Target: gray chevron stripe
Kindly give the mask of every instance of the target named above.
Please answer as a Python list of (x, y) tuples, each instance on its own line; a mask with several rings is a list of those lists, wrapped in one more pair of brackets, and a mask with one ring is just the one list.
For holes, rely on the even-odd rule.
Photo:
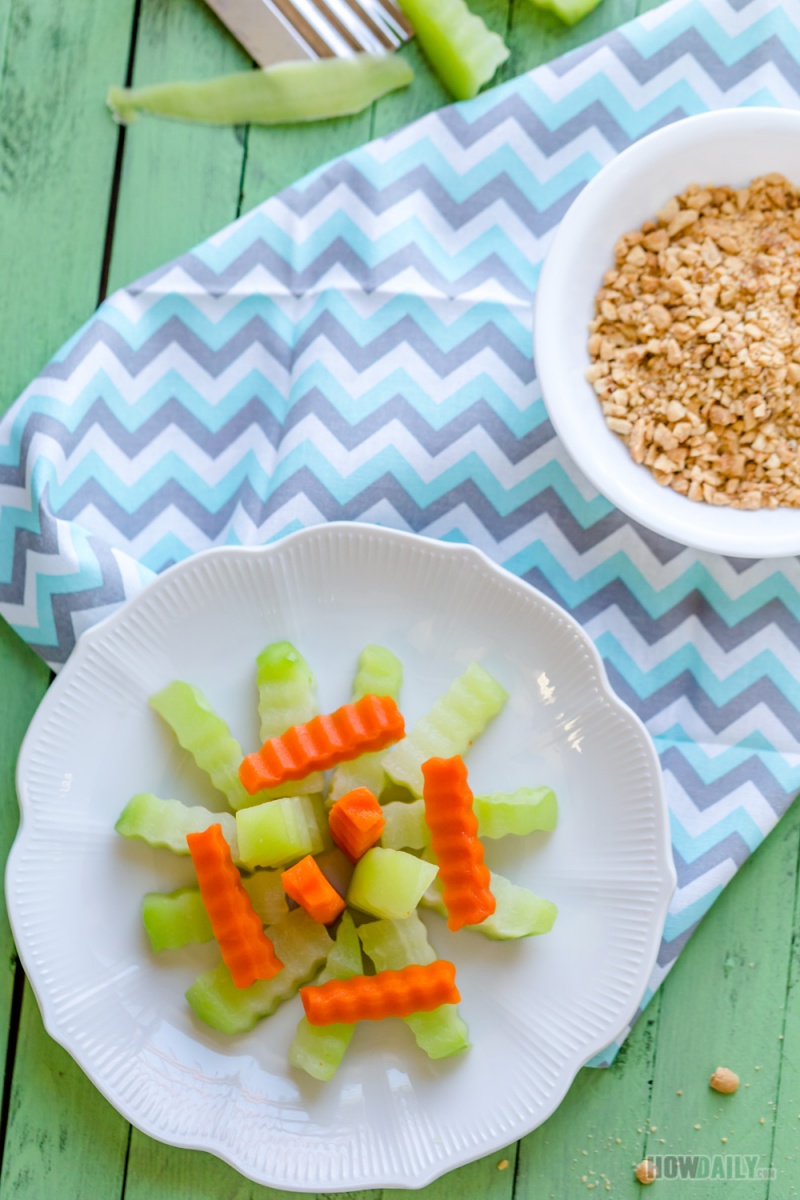
[[(509, 175), (503, 171), (482, 183), (464, 199), (458, 200), (442, 185), (424, 164), (416, 167), (379, 189), (359, 171), (356, 162), (340, 160), (327, 170), (307, 189), (289, 188), (275, 200), (296, 216), (307, 216), (333, 188), (344, 186), (378, 218), (413, 195), (424, 195), (454, 230), (459, 230), (496, 202), (501, 202), (518, 216), (527, 227), (536, 233), (552, 227), (553, 217), (563, 205), (562, 201), (541, 213)], [(515, 99), (512, 106), (523, 110), (532, 118), (531, 112), (523, 102)], [(450, 122), (450, 110), (445, 110), (438, 118), (446, 127)], [(496, 110), (492, 110), (492, 128), (497, 124)]]
[[(129, 513), (95, 481), (85, 483), (59, 510), (60, 517), (75, 517), (91, 505), (116, 524), (126, 538), (134, 538), (165, 508), (171, 506), (188, 517), (205, 536), (212, 539), (220, 535), (229, 516), (238, 504), (256, 525), (261, 525), (271, 513), (283, 507), (292, 496), (304, 494), (327, 520), (356, 520), (382, 500), (392, 505), (404, 527), (420, 532), (443, 519), (450, 512), (462, 506), (473, 513), (497, 544), (528, 526), (541, 515), (552, 515), (548, 506), (551, 497), (541, 493), (506, 512), (499, 512), (474, 479), (465, 480), (422, 507), (392, 474), (384, 473), (342, 504), (308, 468), (300, 467), (263, 500), (254, 490), (248, 479), (243, 480), (232, 497), (218, 511), (210, 512), (187, 494), (177, 483), (157, 492), (141, 508)], [(540, 589), (564, 604), (545, 579)], [(624, 518), (615, 512), (608, 517), (624, 525)], [(531, 582), (536, 572), (524, 575)]]
[[(117, 562), (106, 540), (90, 536), (89, 542), (101, 572), (101, 581), (97, 586), (76, 592), (55, 594), (52, 598), (52, 607), (58, 640), (57, 649), (48, 648), (45, 658), (54, 663), (64, 663), (75, 645), (75, 633), (72, 618), (74, 614), (122, 602), (126, 598), (122, 579)], [(34, 649), (41, 655), (41, 651), (35, 644)]]
[[(776, 36), (768, 37), (756, 47), (732, 63), (725, 62), (695, 27), (685, 31), (653, 54), (645, 57), (633, 46), (623, 31), (617, 31), (609, 35), (604, 45), (622, 64), (640, 85), (645, 85), (683, 59), (692, 59), (701, 64), (704, 72), (722, 92), (727, 92), (747, 79), (766, 63), (774, 66), (795, 91), (800, 91), (800, 67)], [(564, 77), (579, 64), (598, 52), (590, 43), (550, 65), (554, 74)]]
[[(694, 593), (655, 620), (651, 619), (621, 581), (617, 580), (605, 588), (591, 604), (592, 617), (616, 607), (631, 624), (636, 626), (649, 645), (655, 645), (688, 616), (694, 617), (700, 627), (716, 640), (722, 630), (726, 636), (720, 639), (720, 644), (725, 653), (734, 650), (767, 625), (776, 624), (794, 644), (800, 644), (800, 630), (796, 621), (777, 600), (767, 606), (769, 614), (780, 614), (779, 619), (761, 621), (759, 612), (753, 613), (731, 627), (726, 625), (703, 598)], [(567, 600), (538, 569), (527, 572), (521, 577), (563, 607), (567, 608), (583, 625), (587, 622), (586, 609), (589, 603), (572, 608)], [(638, 695), (631, 689), (626, 689), (623, 681), (616, 676), (612, 664), (606, 663), (607, 670), (618, 680), (615, 686), (625, 693), (626, 702), (635, 708), (640, 705)], [(793, 703), (788, 706), (781, 704), (776, 715), (787, 728), (795, 721)], [(714, 702), (704, 695), (704, 705), (693, 705), (706, 721), (709, 706), (715, 708)], [(655, 713), (665, 707), (660, 703), (663, 693), (659, 693), (652, 706)], [(617, 626), (617, 634), (624, 639), (625, 631)], [(663, 621), (666, 626), (659, 631), (658, 621)], [(666, 696), (665, 705), (675, 698)], [(680, 683), (673, 691), (680, 693)], [(800, 705), (800, 693), (796, 701)]]
[[(244, 430), (258, 426), (273, 446), (312, 413), (348, 451), (394, 420), (402, 424), (432, 456), (474, 428), (483, 428), (513, 464), (521, 461), (552, 437), (552, 429), (546, 421), (521, 438), (514, 436), (485, 402), (478, 402), (436, 431), (399, 395), (356, 424), (351, 426), (316, 388), (293, 404), (282, 426), (261, 400), (254, 398), (217, 432), (211, 432), (176, 400), (167, 402), (135, 432), (128, 433), (101, 400), (95, 403), (72, 433), (54, 419), (35, 413), (27, 423), (22, 439), (20, 464), (0, 468), (0, 484), (24, 486), (24, 467), (31, 438), (41, 433), (56, 439), (68, 455), (94, 425), (104, 430), (120, 449), (131, 458), (169, 426), (184, 431), (207, 455), (218, 457)], [(728, 625), (696, 590), (654, 619), (620, 580), (614, 580), (574, 609), (574, 615), (584, 624), (609, 608), (616, 607), (650, 646), (692, 616), (724, 651), (730, 651), (769, 625), (780, 629), (790, 639), (800, 643), (800, 621), (776, 598), (734, 625)], [(54, 514), (65, 519), (77, 515), (89, 502), (116, 522), (123, 510), (97, 485), (88, 497), (85, 492)], [(548, 497), (546, 509), (554, 518), (559, 508), (567, 519), (557, 523), (574, 546), (577, 540), (577, 523), (555, 497)], [(610, 530), (606, 518), (592, 526), (592, 546), (606, 537), (622, 522), (616, 513)], [(216, 538), (222, 532), (217, 519), (212, 528), (201, 522), (205, 535)], [(529, 577), (529, 582), (544, 589), (545, 581)], [(141, 532), (140, 520), (135, 521), (135, 532)], [(203, 511), (193, 508), (193, 518)]]
[(553, 129), (548, 127), (519, 95), (511, 93), (499, 104), (473, 121), (467, 121), (457, 107), (446, 108), (436, 115), (449, 132), (465, 149), (474, 146), (505, 121), (513, 120), (532, 142), (545, 155), (550, 157), (588, 130), (596, 129), (615, 150), (620, 151), (630, 144), (630, 137), (607, 108), (596, 99)]
[(617, 579), (593, 594), (573, 609), (573, 614), (583, 624), (587, 624), (593, 617), (614, 607), (621, 611), (640, 636), (652, 647), (688, 619), (695, 618), (704, 630), (723, 651), (730, 652), (762, 630), (769, 628), (779, 629), (792, 643), (800, 645), (800, 618), (788, 610), (781, 600), (773, 599), (731, 626), (714, 610), (698, 590), (693, 591), (656, 617), (647, 612), (621, 580)]
[(279, 422), (267, 404), (255, 394), (218, 429), (212, 431), (176, 398), (167, 401), (135, 430), (129, 431), (117, 418), (102, 398), (94, 402), (73, 431), (48, 414), (33, 413), (27, 422), (20, 438), (20, 454), (15, 464), (0, 464), (0, 485), (24, 487), (25, 467), (33, 437), (44, 436), (54, 440), (68, 457), (93, 428), (102, 429), (121, 453), (131, 460), (169, 428), (182, 431), (204, 454), (217, 459), (244, 431), (258, 427), (273, 447), (312, 415), (346, 451), (351, 451), (392, 422), (401, 423), (428, 455), (436, 456), (459, 438), (480, 428), (515, 466), (553, 438), (552, 429), (546, 422), (517, 437), (486, 402), (480, 401), (463, 410), (440, 428), (435, 428), (399, 394), (360, 420), (350, 423), (317, 387), (292, 402), (284, 423)]
[(733, 833), (718, 843), (691, 863), (684, 860), (673, 844), (673, 856), (678, 877), (678, 887), (683, 888), (719, 864), (729, 860), (739, 866), (750, 856), (751, 850), (739, 833)]
[(464, 199), (458, 201), (432, 173), (425, 164), (415, 167), (379, 189), (358, 170), (357, 160), (338, 160), (306, 189), (290, 188), (276, 197), (276, 202), (297, 216), (306, 216), (335, 188), (343, 186), (377, 217), (416, 194), (425, 196), (453, 229), (460, 229), (496, 201), (501, 201), (517, 214), (526, 225), (531, 225), (542, 216), (510, 176), (503, 172), (482, 183)]
[(42, 555), (58, 555), (59, 548), (56, 524), (50, 514), (45, 495), (39, 502), (36, 512), (36, 529), (16, 528), (10, 578), (5, 582), (0, 579), (0, 603), (20, 606), (24, 603), (25, 583), (27, 571), (27, 557), (30, 552)]
[(426, 454), (434, 457), (447, 449), (453, 442), (475, 430), (482, 430), (513, 465), (517, 465), (550, 441), (554, 435), (549, 422), (541, 422), (521, 435), (514, 433), (487, 402), (482, 400), (469, 405), (439, 428), (434, 427), (399, 393), (356, 422), (349, 422), (318, 388), (313, 388), (293, 402), (283, 426), (284, 436), (312, 415), (346, 451), (350, 452), (392, 423), (400, 425), (412, 436)]
[[(646, 723), (666, 708), (682, 699), (690, 704), (699, 717), (714, 733), (719, 734), (759, 704), (763, 704), (781, 723), (793, 738), (800, 739), (800, 685), (794, 700), (784, 696), (767, 676), (763, 676), (740, 692), (736, 697), (720, 706), (713, 701), (689, 671), (684, 671), (646, 698), (639, 697), (610, 663), (605, 663), (612, 684), (622, 699), (632, 707)], [(766, 787), (774, 792), (776, 782), (772, 780)], [(694, 783), (686, 789), (693, 794)], [(699, 803), (700, 808), (706, 807), (706, 803)], [(696, 786), (703, 787), (699, 779)]]
[(127, 511), (94, 480), (85, 482), (63, 506), (58, 515), (64, 519), (76, 518), (89, 507), (94, 507), (115, 524), (125, 538), (134, 539), (164, 510), (171, 508), (188, 518), (205, 537), (213, 541), (223, 533), (235, 511), (240, 508), (257, 527), (296, 496), (303, 495), (328, 520), (357, 520), (381, 501), (391, 504), (404, 526), (420, 533), (461, 505), (467, 507), (482, 521), (508, 528), (511, 533), (517, 524), (514, 515), (501, 517), (472, 480), (465, 481), (422, 509), (393, 476), (385, 473), (343, 503), (336, 499), (308, 468), (302, 467), (271, 491), (265, 500), (260, 497), (246, 478), (213, 513), (201, 504), (175, 480), (155, 492), (147, 501), (132, 512)]
[(492, 349), (524, 384), (533, 380), (532, 358), (520, 351), (491, 319), (449, 350), (442, 350), (411, 316), (405, 316), (362, 346), (330, 312), (324, 312), (303, 332), (291, 348), (261, 317), (254, 317), (217, 350), (209, 348), (178, 318), (172, 317), (138, 348), (134, 349), (100, 317), (89, 326), (64, 360), (52, 363), (41, 373), (43, 377), (69, 379), (84, 359), (100, 344), (105, 344), (131, 376), (135, 377), (169, 346), (181, 348), (208, 374), (216, 379), (254, 345), (262, 347), (288, 372), (295, 360), (319, 339), (328, 339), (357, 371), (363, 372), (398, 347), (405, 347), (419, 355), (428, 367), (445, 377), (461, 367), (485, 349)]
[(700, 778), (677, 748), (670, 747), (660, 755), (662, 768), (674, 776), (686, 793), (690, 795), (695, 806), (702, 811), (731, 795), (737, 789), (748, 784), (756, 788), (777, 815), (781, 815), (786, 809), (792, 797), (781, 788), (776, 779), (760, 759), (753, 755), (735, 768), (711, 783), (706, 783)]
[[(583, 624), (612, 608), (617, 608), (650, 646), (654, 645), (692, 616), (704, 631), (727, 653), (735, 649), (763, 629), (773, 626), (781, 631), (793, 644), (800, 644), (800, 621), (777, 599), (768, 602), (761, 608), (732, 625), (727, 624), (713, 609), (700, 592), (694, 590), (669, 609), (655, 617), (651, 616), (621, 580), (616, 579), (570, 611)], [(537, 569), (524, 574), (527, 581), (564, 606), (566, 600)]]
[[(63, 422), (43, 413), (33, 413), (26, 423), (20, 441), (20, 453), (16, 463), (0, 465), (0, 485), (24, 487), (25, 473), (31, 443), (34, 438), (44, 436), (54, 440), (63, 450), (65, 456), (71, 455), (92, 429), (102, 429), (120, 452), (131, 460), (167, 429), (180, 429), (208, 456), (217, 457), (247, 429), (258, 425), (274, 447), (280, 443), (284, 428), (262, 400), (254, 397), (217, 431), (211, 431), (202, 423), (177, 399), (167, 401), (136, 429), (129, 431), (117, 418), (102, 398), (93, 403), (74, 430), (68, 429)], [(55, 515), (64, 515), (60, 509)]]
[[(744, 574), (761, 560), (755, 559), (749, 559), (741, 558), (739, 559), (726, 557), (725, 561), (731, 569), (732, 569), (738, 574)], [(781, 564), (782, 570), (786, 561), (786, 559)]]
[(115, 525), (126, 539), (131, 540), (138, 536), (165, 511), (174, 510), (190, 521), (208, 542), (214, 542), (224, 533), (238, 508), (246, 512), (259, 525), (265, 519), (268, 506), (257, 495), (247, 479), (212, 512), (200, 502), (177, 480), (173, 480), (159, 488), (143, 503), (130, 513), (113, 497), (109, 496), (96, 480), (87, 480), (62, 507), (58, 515), (63, 520), (78, 520), (87, 509), (94, 508)]
[[(71, 435), (60, 423), (40, 414), (33, 415), (24, 430), (20, 458), (24, 464), (31, 438), (40, 432), (56, 439), (69, 454), (93, 425), (103, 428), (121, 450), (132, 457), (170, 425), (181, 429), (209, 455), (218, 456), (245, 429), (258, 425), (274, 447), (281, 438), (312, 412), (349, 451), (393, 419), (403, 424), (432, 456), (473, 428), (482, 427), (512, 462), (518, 462), (544, 444), (553, 434), (546, 421), (525, 437), (516, 439), (486, 404), (473, 405), (437, 432), (400, 396), (351, 427), (316, 388), (293, 405), (282, 427), (263, 403), (254, 398), (216, 433), (212, 433), (177, 401), (168, 402), (135, 432), (129, 434), (101, 400), (94, 404)], [(723, 649), (731, 650), (759, 630), (773, 624), (798, 642), (798, 620), (776, 599), (732, 627), (722, 620), (696, 591), (656, 619), (651, 617), (618, 579), (592, 595), (574, 613), (583, 624), (612, 605), (618, 607), (650, 645), (693, 614)], [(565, 519), (558, 524), (574, 546), (577, 541), (577, 524), (564, 506), (548, 498), (547, 510), (556, 518), (559, 507)], [(24, 484), (24, 465), (0, 467), (0, 482), (20, 486)], [(592, 544), (596, 544), (611, 532), (602, 521), (592, 525)], [(107, 506), (100, 491), (92, 499), (105, 513)], [(79, 510), (73, 502), (68, 511), (58, 511), (57, 516), (68, 516)], [(611, 526), (620, 527), (617, 513)], [(673, 551), (681, 549), (668, 542)]]
[[(540, 515), (547, 516), (562, 533), (579, 555), (601, 544), (622, 528), (631, 527), (644, 547), (648, 548), (660, 562), (667, 563), (686, 549), (625, 518), (618, 510), (613, 510), (586, 526), (581, 525), (569, 511), (554, 488), (545, 488), (523, 506), (528, 520), (533, 521)], [(523, 573), (522, 577), (554, 598), (560, 595), (536, 566)]]
[(304, 495), (327, 520), (357, 520), (381, 501), (389, 502), (397, 513), (402, 527), (421, 532), (461, 506), (472, 512), (496, 540), (502, 540), (529, 524), (540, 510), (534, 505), (524, 505), (506, 514), (499, 513), (473, 480), (466, 480), (425, 507), (420, 506), (393, 475), (385, 473), (343, 503), (336, 499), (308, 468), (301, 467), (263, 499), (255, 492), (249, 480), (245, 479), (219, 509), (211, 512), (175, 481), (158, 490), (136, 510), (128, 512), (95, 480), (85, 482), (59, 509), (58, 516), (63, 519), (75, 518), (91, 506), (116, 525), (123, 537), (130, 540), (137, 536), (163, 511), (171, 507), (186, 516), (209, 541), (219, 537), (238, 506), (258, 527), (296, 495)]
[(667, 968), (672, 965), (700, 923), (699, 919), (691, 926), (669, 942), (662, 941), (657, 958), (657, 963), (660, 968)]
[[(488, 281), (496, 281), (511, 294), (526, 300), (530, 299), (530, 290), (508, 263), (493, 254), (488, 255), (463, 275), (452, 279), (441, 272), (419, 246), (412, 241), (376, 263), (365, 262), (345, 239), (337, 237), (311, 264), (299, 271), (259, 239), (255, 241), (245, 251), (218, 273), (192, 252), (127, 289), (131, 295), (137, 295), (155, 285), (160, 277), (177, 266), (212, 296), (224, 296), (258, 265), (262, 266), (295, 297), (314, 292), (334, 268), (341, 265), (366, 293), (371, 293), (390, 282), (406, 270), (413, 268), (438, 292), (450, 297), (474, 290)], [(580, 189), (574, 189), (536, 217), (535, 228), (542, 235), (556, 226)]]
[(180, 347), (208, 373), (214, 377), (219, 376), (249, 348), (254, 345), (262, 346), (286, 371), (291, 368), (292, 350), (263, 319), (256, 317), (250, 320), (218, 350), (212, 350), (177, 317), (168, 319), (138, 348), (132, 348), (120, 334), (103, 320), (101, 308), (99, 315), (87, 328), (63, 360), (52, 362), (41, 372), (42, 377), (68, 380), (88, 355), (99, 345), (106, 345), (129, 374), (134, 377), (149, 366), (157, 356), (169, 347)]
[(326, 520), (359, 520), (379, 502), (389, 503), (399, 517), (400, 526), (422, 533), (431, 526), (439, 522), (454, 510), (462, 506), (472, 512), (495, 540), (502, 540), (495, 531), (499, 528), (507, 529), (509, 535), (527, 523), (520, 509), (501, 517), (472, 480), (466, 480), (425, 507), (420, 507), (391, 474), (384, 474), (343, 503), (337, 501), (309, 470), (303, 467), (273, 490), (265, 507), (267, 516), (279, 510), (298, 494), (305, 495)]
[[(31, 642), (31, 647), (49, 663), (64, 663), (75, 645), (75, 635), (71, 617), (72, 613), (107, 605), (124, 600), (125, 594), (118, 566), (111, 549), (104, 539), (92, 536), (87, 538), (100, 570), (101, 580), (96, 586), (72, 593), (54, 593), (50, 598), (57, 638), (56, 646)], [(9, 583), (0, 583), (0, 603), (20, 605), (24, 600), (28, 553), (57, 556), (59, 552), (57, 524), (49, 509), (47, 490), (45, 488), (37, 510), (38, 532), (18, 529), (15, 535), (12, 574)]]

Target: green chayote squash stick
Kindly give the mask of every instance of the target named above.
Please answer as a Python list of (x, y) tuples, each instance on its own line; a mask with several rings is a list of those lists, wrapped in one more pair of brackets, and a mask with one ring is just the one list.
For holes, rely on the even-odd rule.
[[(351, 696), (353, 702), (368, 694), (388, 696), (398, 702), (403, 676), (403, 667), (396, 655), (386, 647), (370, 644), (363, 648), (359, 656)], [(378, 797), (386, 781), (382, 764), (385, 751), (375, 753), (363, 755), (356, 759), (339, 765), (335, 770), (331, 779), (329, 794), (329, 803), (333, 803), (349, 791), (359, 787), (366, 787)]]
[(509, 57), (510, 51), (498, 34), (489, 30), (481, 18), (471, 12), (463, 0), (399, 0), (401, 8), (412, 25), (422, 48), (432, 67), (444, 85), (458, 101), (474, 97), (483, 85), (491, 79), (500, 65)]
[(135, 122), (142, 111), (181, 120), (212, 124), (275, 124), (313, 121), (357, 113), (385, 94), (410, 84), (415, 75), (407, 62), (396, 54), (376, 56), (360, 54), (346, 59), (335, 58), (283, 63), (261, 70), (254, 70), (197, 82), (174, 82), (134, 88), (110, 87), (106, 101), (117, 121), (126, 125)]
[[(359, 926), (358, 933), (365, 952), (373, 963), (377, 971), (398, 970), (409, 964), (430, 964), (438, 957), (430, 944), (425, 926), (415, 911), (408, 918), (397, 920), (380, 920)], [(402, 1019), (412, 1031), (419, 1047), (432, 1059), (446, 1058), (469, 1046), (468, 1030), (455, 1005), (446, 1004), (431, 1011), (414, 1013)]]
[[(312, 1026), (304, 1016), (299, 1022), (295, 1036), (289, 1048), (288, 1057), (291, 1065), (304, 1070), (313, 1077), (322, 1081), (330, 1080), (340, 1065), (354, 1032), (354, 1026), (340, 1023), (323, 1026)], [(361, 946), (352, 915), (346, 910), (341, 920), (333, 948), (328, 956), (325, 967), (315, 982), (321, 984), (332, 979), (344, 980), (363, 973)]]

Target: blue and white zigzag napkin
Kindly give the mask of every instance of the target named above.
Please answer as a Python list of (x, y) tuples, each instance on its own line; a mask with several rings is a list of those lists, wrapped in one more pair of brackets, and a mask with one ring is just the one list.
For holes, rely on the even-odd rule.
[(52, 360), (0, 423), (0, 614), (56, 669), (82, 633), (171, 564), (210, 545), (262, 543), (303, 526), (334, 519), (367, 521), (473, 544), (556, 599), (584, 625), (601, 651), (614, 687), (645, 721), (661, 756), (671, 814), (678, 882), (648, 998), (715, 897), (782, 814), (800, 785), (800, 566), (797, 560), (736, 562), (682, 548), (635, 525), (592, 490), (557, 442), (541, 402), (531, 350), (531, 306), (540, 265), (558, 221), (586, 181), (634, 139), (688, 114), (738, 105), (800, 106), (800, 0), (674, 0), (602, 39), (466, 103), (445, 109), (320, 169), (178, 260), (113, 296)]

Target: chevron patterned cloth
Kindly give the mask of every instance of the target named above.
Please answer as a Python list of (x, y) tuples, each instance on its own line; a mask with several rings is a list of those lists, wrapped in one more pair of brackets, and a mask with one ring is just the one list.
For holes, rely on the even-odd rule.
[(776, 822), (800, 786), (800, 614), (798, 561), (732, 561), (682, 548), (625, 519), (581, 477), (554, 436), (540, 397), (531, 350), (531, 305), (540, 265), (559, 219), (587, 180), (634, 139), (687, 114), (736, 105), (800, 106), (800, 0), (674, 0), (600, 40), (464, 104), (445, 109), (320, 169), (176, 261), (110, 298), (47, 366), (0, 423), (0, 613), (57, 670), (81, 634), (171, 564), (211, 545), (263, 543), (303, 526), (334, 519), (366, 521), (473, 544), (565, 606), (595, 639), (616, 692), (644, 719), (659, 751), (668, 793), (678, 884), (647, 1000), (716, 896)]

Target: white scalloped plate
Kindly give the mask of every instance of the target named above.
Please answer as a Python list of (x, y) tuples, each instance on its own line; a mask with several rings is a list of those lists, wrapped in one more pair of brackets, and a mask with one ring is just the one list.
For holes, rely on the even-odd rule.
[[(365, 525), (344, 524), (307, 529), (266, 548), (209, 550), (170, 570), (114, 615), (85, 634), (32, 721), (17, 767), (22, 823), (7, 866), (6, 891), (15, 940), (50, 1034), (67, 1049), (110, 1102), (141, 1131), (168, 1143), (211, 1151), (260, 1184), (323, 1193), (383, 1186), (421, 1187), (447, 1171), (506, 1146), (544, 1121), (556, 1109), (580, 1066), (618, 1035), (636, 1012), (654, 963), (675, 878), (658, 760), (642, 724), (610, 691), (599, 657), (581, 628), (556, 605), (473, 550)], [(454, 960), (473, 1045), (466, 1053), (438, 1064), (424, 1059), (403, 1023), (362, 1024), (334, 1081), (319, 1085), (287, 1066), (286, 1051), (302, 1007), (297, 997), (248, 1035), (225, 1039), (193, 1018), (183, 994), (195, 975), (215, 960), (212, 945), (152, 956), (138, 914), (145, 891), (171, 889), (191, 880), (191, 863), (118, 837), (112, 826), (131, 793), (143, 790), (214, 804), (209, 787), (147, 706), (148, 695), (178, 676), (195, 682), (207, 693), (247, 748), (257, 745), (253, 661), (264, 644), (282, 637), (296, 642), (315, 670), (325, 710), (347, 700), (357, 652), (368, 640), (389, 645), (406, 664), (402, 708), (411, 724), (473, 659), (485, 665), (511, 692), (507, 707), (469, 753), (471, 783), (478, 792), (548, 782), (559, 794), (562, 818), (555, 833), (486, 843), (489, 865), (557, 902), (560, 916), (551, 935), (518, 943), (493, 943), (470, 931), (452, 935), (438, 916), (426, 917), (437, 952)]]

